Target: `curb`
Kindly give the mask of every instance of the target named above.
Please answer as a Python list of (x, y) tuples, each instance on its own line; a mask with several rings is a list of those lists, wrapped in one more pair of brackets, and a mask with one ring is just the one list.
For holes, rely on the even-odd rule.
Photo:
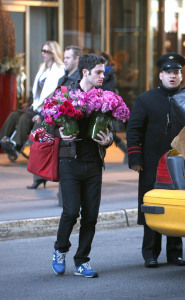
[[(44, 218), (22, 219), (7, 221), (0, 221), (0, 241), (7, 240), (11, 240), (23, 238), (43, 237), (46, 236), (56, 235), (57, 233), (60, 217), (42, 217)], [(98, 220), (96, 227), (96, 230), (103, 230), (120, 228), (124, 228), (137, 225), (137, 217), (138, 209), (124, 209), (115, 211), (99, 213)], [(73, 233), (77, 233), (79, 231), (80, 223), (80, 217), (73, 229)]]

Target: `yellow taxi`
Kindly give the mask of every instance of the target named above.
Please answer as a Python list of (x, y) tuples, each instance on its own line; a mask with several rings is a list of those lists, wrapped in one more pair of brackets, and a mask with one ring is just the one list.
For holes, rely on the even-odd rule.
[(144, 195), (144, 203), (142, 206), (142, 210), (145, 214), (146, 224), (152, 229), (157, 231), (162, 234), (170, 236), (174, 236), (185, 237), (185, 162), (183, 156), (179, 155), (176, 150), (171, 150), (164, 154), (160, 160), (158, 165), (156, 179), (155, 189), (148, 192)]

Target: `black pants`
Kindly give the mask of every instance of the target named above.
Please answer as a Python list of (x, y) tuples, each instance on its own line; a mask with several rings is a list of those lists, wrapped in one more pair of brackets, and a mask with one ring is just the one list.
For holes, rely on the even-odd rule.
[(16, 143), (18, 145), (21, 147), (23, 146), (24, 142), (26, 142), (28, 134), (30, 134), (30, 132), (34, 124), (32, 121), (33, 116), (37, 114), (30, 110), (28, 112), (16, 111), (12, 111), (6, 120), (3, 126), (0, 131), (0, 139), (4, 137), (4, 136), (9, 137), (11, 136), (15, 129), (17, 131), (13, 139)]
[(102, 166), (101, 161), (89, 162), (83, 162), (75, 159), (61, 158), (59, 165), (60, 182), (61, 186), (63, 203), (63, 211), (61, 217), (57, 236), (57, 240), (55, 244), (55, 249), (65, 253), (65, 252), (69, 251), (71, 244), (69, 240), (72, 230), (77, 221), (77, 218), (81, 215), (79, 238), (79, 243), (78, 248), (74, 257), (75, 265), (77, 266), (90, 260), (89, 255), (93, 238), (95, 233), (95, 226), (97, 222), (101, 196), (102, 174)]
[[(153, 258), (157, 259), (161, 251), (161, 245), (162, 235), (159, 233), (155, 231), (150, 229), (147, 225), (144, 225), (144, 233), (142, 249), (143, 258), (146, 260), (147, 259)], [(179, 237), (168, 237), (167, 235), (166, 253), (167, 257), (167, 261), (172, 261), (179, 257), (182, 257), (182, 239)]]

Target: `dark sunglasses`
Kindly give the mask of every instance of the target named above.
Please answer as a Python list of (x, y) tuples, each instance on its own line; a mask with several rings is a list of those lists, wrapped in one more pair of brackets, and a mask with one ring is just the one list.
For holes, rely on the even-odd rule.
[(50, 54), (52, 54), (52, 52), (48, 50), (41, 49), (41, 53)]

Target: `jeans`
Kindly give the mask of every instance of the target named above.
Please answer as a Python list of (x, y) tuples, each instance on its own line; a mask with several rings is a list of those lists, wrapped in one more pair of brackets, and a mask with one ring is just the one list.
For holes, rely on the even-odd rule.
[(97, 222), (101, 196), (102, 174), (102, 165), (101, 160), (89, 162), (81, 161), (72, 158), (61, 158), (59, 164), (59, 172), (62, 195), (63, 203), (63, 211), (61, 217), (57, 236), (57, 240), (55, 243), (55, 250), (58, 250), (64, 253), (69, 251), (71, 244), (69, 240), (72, 230), (77, 221), (77, 218), (81, 215), (79, 238), (79, 243), (78, 248), (74, 257), (75, 265), (78, 266), (90, 260), (89, 255), (93, 238), (95, 233), (95, 226)]

